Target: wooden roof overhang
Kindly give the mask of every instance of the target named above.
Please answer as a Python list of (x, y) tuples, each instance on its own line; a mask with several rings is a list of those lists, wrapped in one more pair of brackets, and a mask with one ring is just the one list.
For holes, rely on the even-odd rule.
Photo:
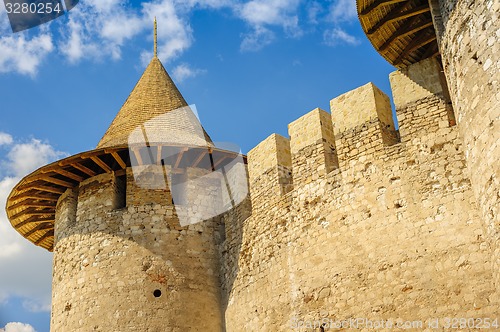
[(377, 51), (390, 63), (398, 68), (403, 68), (411, 64), (418, 62), (427, 58), (439, 56), (439, 52), (429, 4), (428, 0), (356, 0), (358, 16), (364, 31), (370, 41)]
[[(172, 166), (172, 173), (183, 173), (186, 168), (191, 167), (213, 170), (224, 167), (241, 154), (211, 147), (195, 147), (175, 145), (165, 145), (152, 143), (147, 146), (142, 145), (134, 147), (125, 146), (92, 150), (75, 155), (42, 167), (22, 179), (12, 190), (7, 200), (6, 207), (7, 214), (11, 224), (21, 235), (36, 245), (46, 249), (52, 252), (54, 243), (54, 228), (56, 204), (61, 195), (69, 188), (75, 188), (84, 180), (103, 173), (114, 173), (118, 175), (124, 175), (128, 166), (135, 165), (163, 164)], [(246, 164), (246, 156), (242, 156)]]

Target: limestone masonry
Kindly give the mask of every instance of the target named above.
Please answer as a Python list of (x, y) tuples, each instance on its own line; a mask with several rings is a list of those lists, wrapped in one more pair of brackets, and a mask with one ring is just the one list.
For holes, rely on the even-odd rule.
[[(228, 164), (223, 183), (211, 173), (216, 165), (230, 159), (228, 152), (216, 151), (206, 131), (201, 129), (195, 139), (207, 139), (207, 153), (185, 146), (168, 166), (160, 158), (167, 147), (152, 141), (154, 155), (149, 165), (139, 150), (121, 148), (130, 130), (124, 125), (135, 115), (134, 124), (141, 125), (173, 103), (172, 109), (187, 105), (156, 56), (96, 150), (40, 170), (30, 188), (29, 177), (14, 190), (7, 205), (12, 225), (31, 241), (54, 250), (52, 332), (191, 331), (301, 331), (356, 330), (335, 328), (326, 322), (363, 318), (373, 320), (423, 321), (423, 326), (413, 326), (413, 331), (435, 331), (427, 325), (431, 318), (496, 319), (500, 330), (500, 222), (498, 217), (500, 198), (500, 74), (500, 0), (430, 0), (430, 6), (440, 56), (428, 56), (389, 75), (398, 126), (395, 122), (389, 97), (371, 83), (332, 99), (330, 112), (316, 108), (288, 125), (289, 138), (273, 134), (247, 153), (248, 179), (237, 178), (242, 166)], [(227, 212), (200, 223), (182, 226), (175, 204), (188, 205), (188, 213), (195, 215), (223, 196), (231, 194), (219, 188), (247, 186), (249, 190), (245, 201), (228, 206)], [(57, 194), (52, 234), (40, 226), (27, 229), (37, 208), (43, 208), (41, 193), (28, 194), (32, 188)], [(196, 187), (187, 185), (182, 197), (174, 196), (167, 186), (150, 189), (138, 184), (133, 161), (141, 165), (141, 183), (181, 182), (193, 175), (201, 180)], [(183, 132), (185, 117), (166, 126), (184, 124), (175, 131), (181, 142), (192, 142), (195, 134)], [(459, 321), (458, 330), (467, 331), (480, 327), (477, 320), (468, 326)], [(63, 177), (70, 184), (56, 193)], [(374, 330), (368, 326), (360, 325), (359, 330)], [(37, 181), (52, 181), (52, 187)], [(445, 330), (442, 320), (437, 330)]]

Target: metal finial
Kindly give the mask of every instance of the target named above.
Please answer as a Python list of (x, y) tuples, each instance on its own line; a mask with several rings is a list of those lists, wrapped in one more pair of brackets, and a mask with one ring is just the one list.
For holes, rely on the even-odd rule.
[(154, 57), (157, 57), (157, 21), (155, 16), (154, 21)]

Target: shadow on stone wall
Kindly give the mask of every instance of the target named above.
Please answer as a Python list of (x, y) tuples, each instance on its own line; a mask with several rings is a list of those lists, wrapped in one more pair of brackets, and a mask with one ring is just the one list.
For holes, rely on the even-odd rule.
[[(116, 246), (113, 250), (126, 252), (130, 262), (139, 274), (143, 273), (144, 285), (142, 286), (148, 294), (160, 289), (165, 292), (180, 291), (185, 287), (191, 295), (181, 295), (177, 301), (187, 302), (174, 304), (183, 312), (189, 310), (194, 296), (197, 292), (202, 297), (212, 294), (207, 289), (214, 289), (218, 294), (220, 320), (224, 325), (224, 314), (233, 285), (238, 273), (239, 254), (242, 242), (243, 223), (251, 215), (251, 202), (248, 194), (242, 202), (223, 214), (192, 225), (182, 226), (169, 189), (143, 189), (136, 187), (133, 177), (128, 174), (125, 187), (122, 177), (118, 177), (111, 174), (102, 174), (83, 182), (78, 189), (69, 190), (63, 195), (58, 203), (56, 215), (56, 236), (55, 255), (64, 255), (66, 260), (74, 259), (74, 266), (80, 266), (81, 255), (86, 255), (90, 247), (98, 248), (97, 255), (87, 258), (91, 266), (107, 260), (110, 268), (120, 260), (108, 252), (111, 248), (105, 246)], [(67, 271), (67, 264), (55, 268), (55, 272), (72, 283), (80, 270)], [(198, 290), (192, 289), (189, 283), (209, 285)], [(126, 206), (122, 207), (117, 202), (122, 201), (123, 195), (128, 197)], [(70, 256), (68, 248), (82, 254)], [(125, 280), (131, 272), (123, 270)], [(198, 204), (193, 201), (193, 210)], [(59, 243), (63, 244), (59, 251)], [(128, 265), (122, 269), (129, 269)]]

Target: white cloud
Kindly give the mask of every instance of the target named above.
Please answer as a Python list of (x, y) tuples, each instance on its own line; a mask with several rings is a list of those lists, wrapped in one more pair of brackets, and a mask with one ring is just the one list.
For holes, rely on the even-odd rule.
[(206, 9), (218, 9), (226, 7), (230, 7), (234, 6), (234, 1), (230, 0), (174, 0), (176, 7), (180, 9), (185, 11), (189, 11), (194, 8)]
[[(8, 305), (8, 297), (17, 296), (25, 299), (23, 304), (28, 311), (46, 311), (50, 310), (51, 288), (51, 276), (52, 256), (49, 252), (30, 243), (17, 233), (11, 226), (4, 209), (0, 209), (0, 260), (2, 271), (0, 279), (0, 305)], [(8, 146), (9, 150), (0, 165), (0, 206), (5, 206), (7, 198), (15, 184), (26, 174), (39, 167), (66, 155), (56, 150), (48, 144), (32, 138), (29, 142), (13, 142)], [(7, 328), (22, 328), (22, 326), (6, 325), (5, 331), (26, 331), (24, 330), (11, 330)], [(9, 135), (1, 132), (2, 136)]]
[(28, 31), (13, 34), (10, 27), (7, 14), (3, 5), (0, 5), (0, 73), (14, 72), (25, 75), (34, 76), (36, 75), (40, 66), (47, 57), (54, 49), (52, 37), (50, 33), (45, 29), (40, 29), (38, 33), (32, 33)]
[(247, 2), (240, 6), (234, 8), (237, 15), (251, 26), (253, 32), (245, 34), (240, 49), (243, 51), (254, 51), (259, 50), (271, 43), (274, 38), (274, 33), (268, 28), (271, 26), (281, 26), (288, 36), (296, 38), (302, 36), (303, 33), (299, 25), (298, 13), (301, 0), (253, 0)]
[(287, 25), (294, 21), (296, 17), (299, 3), (299, 0), (253, 0), (244, 4), (239, 11), (242, 18), (250, 24), (259, 26), (266, 25)]
[[(68, 62), (74, 64), (87, 60), (96, 61), (107, 59), (120, 60), (123, 46), (130, 40), (139, 36), (146, 36), (152, 43), (152, 22), (155, 15), (158, 19), (159, 57), (164, 62), (174, 60), (193, 45), (194, 39), (192, 28), (188, 22), (194, 10), (227, 10), (234, 16), (248, 24), (248, 32), (242, 34), (240, 51), (257, 51), (273, 42), (277, 37), (276, 29), (282, 29), (287, 37), (298, 38), (304, 34), (298, 16), (303, 15), (309, 24), (319, 25), (325, 22), (333, 23), (336, 28), (325, 33), (325, 43), (333, 45), (341, 41), (354, 45), (356, 41), (339, 26), (343, 22), (350, 22), (356, 18), (355, 0), (334, 0), (326, 11), (326, 3), (314, 0), (175, 0), (150, 0), (141, 2), (138, 8), (132, 8), (128, 0), (89, 0), (80, 2), (66, 17), (21, 33), (11, 34), (8, 19), (4, 7), (0, 7), (0, 72), (13, 72), (33, 76), (55, 51), (63, 55)], [(140, 53), (143, 65), (147, 64), (152, 56), (152, 46)]]
[(330, 18), (332, 21), (337, 23), (345, 21), (351, 21), (356, 19), (357, 17), (356, 1), (352, 0), (337, 0), (330, 6)]
[(141, 17), (124, 6), (123, 1), (115, 0), (90, 0), (85, 2), (81, 2), (70, 12), (68, 24), (61, 28), (62, 39), (58, 46), (60, 50), (67, 58), (72, 63), (76, 63), (84, 59), (101, 59), (105, 57), (110, 57), (115, 60), (121, 58), (121, 47), (127, 39), (130, 39), (143, 32), (144, 24)]
[(244, 35), (244, 38), (241, 44), (240, 49), (242, 51), (247, 51), (245, 52), (253, 51), (253, 52), (261, 50), (264, 47), (272, 43), (275, 38), (274, 33), (270, 30), (266, 28), (260, 27), (256, 27), (254, 33)]
[(49, 302), (42, 302), (35, 300), (29, 299), (22, 302), (23, 308), (24, 308), (30, 312), (36, 313), (43, 312), (50, 312), (51, 308), (51, 303)]
[(18, 177), (26, 175), (40, 166), (47, 164), (51, 161), (64, 157), (66, 154), (53, 149), (53, 147), (36, 139), (32, 139), (29, 143), (19, 143), (14, 145), (7, 155), (8, 161), (8, 166), (13, 174)]
[(324, 31), (323, 38), (324, 43), (329, 46), (335, 46), (343, 44), (354, 46), (359, 44), (360, 40), (346, 31), (344, 25), (354, 22), (357, 18), (356, 1), (350, 0), (336, 0), (330, 5), (329, 12), (327, 19), (330, 23), (333, 23), (333, 27)]
[(7, 323), (5, 327), (4, 328), (0, 328), (0, 332), (36, 332), (34, 328), (30, 325), (17, 322), (10, 322), (12, 323)]
[[(158, 22), (158, 28), (159, 58), (164, 61), (168, 61), (174, 59), (191, 46), (193, 41), (192, 30), (187, 20), (182, 18), (178, 12), (172, 0), (162, 0), (145, 3), (143, 3), (143, 18), (146, 29), (151, 30), (153, 19), (156, 15)], [(152, 51), (142, 53), (143, 64), (151, 59)]]
[[(200, 1), (190, 1), (191, 5), (182, 2), (178, 3), (173, 0), (158, 0), (143, 2), (141, 10), (133, 10), (126, 6), (124, 1), (114, 0), (90, 0), (86, 2), (80, 2), (78, 6), (70, 12), (70, 21), (65, 28), (68, 32), (62, 32), (63, 39), (59, 46), (63, 54), (67, 56), (70, 62), (75, 63), (87, 59), (101, 59), (105, 57), (110, 57), (115, 60), (121, 58), (121, 49), (125, 42), (139, 35), (147, 32), (152, 42), (152, 33), (153, 18), (157, 16), (158, 24), (159, 56), (161, 60), (166, 61), (174, 59), (191, 46), (193, 41), (192, 30), (188, 22), (183, 16), (187, 16), (187, 11), (191, 10), (193, 6), (204, 6), (215, 7), (223, 4), (219, 1), (204, 2)], [(141, 57), (143, 64), (147, 64), (152, 56), (152, 45), (150, 50), (142, 52)]]
[(206, 70), (200, 69), (192, 68), (187, 64), (180, 64), (173, 69), (172, 74), (172, 75), (176, 82), (180, 83), (186, 80), (187, 79), (195, 77), (201, 74), (206, 73)]
[(318, 24), (318, 18), (320, 14), (323, 10), (323, 8), (318, 2), (314, 1), (313, 2), (308, 4), (307, 9), (307, 14), (309, 23), (314, 24)]
[(325, 44), (331, 46), (335, 46), (341, 44), (358, 45), (360, 42), (356, 37), (349, 34), (340, 28), (334, 28), (330, 30), (326, 30), (324, 33), (323, 38)]
[(13, 72), (25, 75), (35, 76), (41, 64), (53, 50), (54, 47), (51, 34), (45, 29), (40, 29), (38, 33), (33, 34), (29, 31), (13, 34), (9, 24), (8, 17), (6, 12), (4, 6), (0, 5), (0, 73)]
[(12, 136), (6, 133), (0, 132), (0, 146), (3, 145), (9, 145), (13, 143), (13, 139)]

